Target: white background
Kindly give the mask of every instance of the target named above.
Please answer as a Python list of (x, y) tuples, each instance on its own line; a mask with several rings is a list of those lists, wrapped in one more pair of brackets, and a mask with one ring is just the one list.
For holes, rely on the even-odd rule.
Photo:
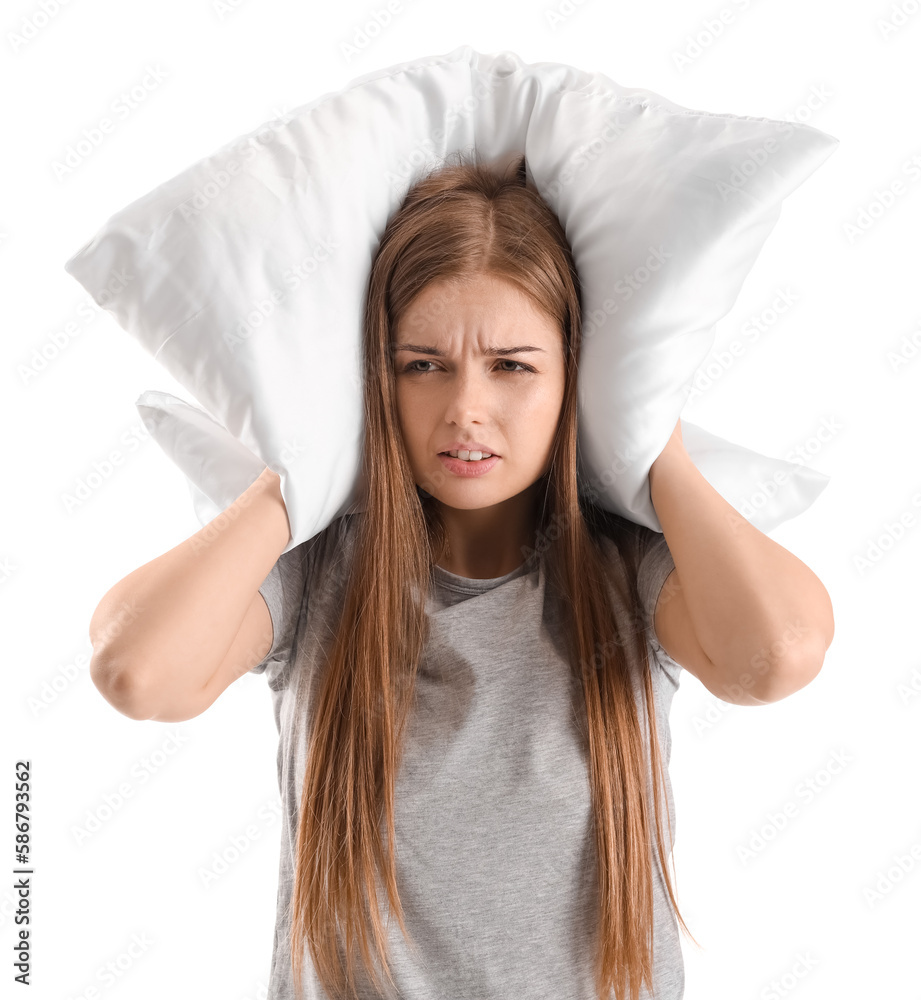
[[(386, 2), (317, 5), (277, 2), (8, 2), (3, 11), (0, 254), (4, 332), (0, 365), (4, 478), (0, 567), (3, 638), (0, 796), (8, 819), (0, 825), (0, 972), (3, 996), (19, 995), (12, 980), (13, 762), (31, 758), (34, 783), (33, 998), (264, 998), (275, 917), (279, 833), (275, 727), (264, 677), (245, 675), (200, 717), (178, 725), (128, 720), (102, 699), (87, 673), (89, 617), (110, 585), (198, 530), (184, 477), (146, 434), (133, 402), (146, 387), (189, 395), (63, 272), (63, 263), (115, 212), (237, 136), (375, 69), (469, 45), (483, 52), (513, 51), (526, 61), (566, 62), (696, 109), (807, 122), (842, 140), (839, 148), (788, 200), (731, 313), (719, 324), (708, 384), (681, 416), (761, 453), (802, 459), (832, 479), (813, 507), (771, 534), (818, 573), (835, 603), (836, 636), (816, 681), (785, 701), (756, 709), (719, 702), (686, 671), (672, 709), (672, 776), (678, 819), (675, 859), (680, 907), (702, 950), (684, 940), (688, 999), (917, 997), (916, 959), (921, 921), (921, 809), (918, 802), (921, 659), (915, 642), (921, 526), (918, 429), (921, 412), (921, 305), (918, 294), (921, 175), (921, 129), (921, 11), (917, 2), (806, 2), (462, 3), (402, 0), (386, 29), (350, 54), (345, 46)], [(72, 168), (59, 170), (67, 152), (154, 68), (162, 75), (126, 118)], [(66, 500), (113, 450), (124, 460), (77, 505)], [(86, 825), (126, 781), (132, 794), (87, 836)], [(210, 886), (201, 877), (223, 852), (233, 860)], [(716, 355), (734, 339), (745, 339), (743, 356)], [(782, 289), (795, 299), (784, 312), (770, 312)], [(757, 318), (764, 324), (757, 340), (743, 334)], [(232, 845), (241, 836), (248, 846), (234, 861)], [(714, 37), (721, 8), (733, 14)]]

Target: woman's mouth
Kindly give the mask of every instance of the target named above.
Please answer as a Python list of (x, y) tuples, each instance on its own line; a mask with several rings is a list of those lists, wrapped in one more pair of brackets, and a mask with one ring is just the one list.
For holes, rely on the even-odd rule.
[[(441, 452), (438, 456), (445, 468), (460, 478), (470, 478), (484, 475), (500, 461), (500, 456), (492, 455), (487, 458), (470, 458), (466, 460), (456, 457), (452, 457), (448, 452)], [(468, 454), (480, 455), (479, 451)]]

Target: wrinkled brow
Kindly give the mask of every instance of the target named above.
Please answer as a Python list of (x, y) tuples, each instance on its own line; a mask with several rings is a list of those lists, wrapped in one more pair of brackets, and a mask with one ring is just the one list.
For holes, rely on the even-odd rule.
[[(525, 345), (514, 347), (486, 347), (482, 353), (487, 356), (501, 356), (520, 353), (533, 352), (545, 353), (540, 347)], [(408, 344), (397, 344), (392, 347), (393, 352), (405, 351), (442, 357), (447, 356), (444, 352), (433, 346)]]

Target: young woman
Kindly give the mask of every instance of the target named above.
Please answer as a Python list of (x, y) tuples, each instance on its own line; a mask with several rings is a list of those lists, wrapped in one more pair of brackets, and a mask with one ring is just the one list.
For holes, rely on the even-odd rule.
[[(283, 556), (290, 534), (277, 474), (267, 469), (225, 514), (217, 538), (205, 543), (197, 535), (133, 573), (106, 595), (94, 618), (93, 678), (109, 701), (131, 718), (187, 719), (203, 711), (247, 669), (267, 674), (280, 734), (278, 774), (285, 813), (270, 997), (536, 997), (679, 1000), (685, 987), (676, 901), (668, 869), (675, 819), (669, 779), (669, 707), (684, 667), (723, 700), (752, 705), (784, 698), (816, 675), (834, 630), (829, 596), (811, 570), (744, 520), (703, 480), (683, 448), (679, 425), (648, 476), (663, 535), (602, 509), (577, 472), (577, 387), (581, 318), (578, 278), (563, 228), (526, 177), (523, 156), (503, 170), (461, 160), (421, 179), (389, 222), (373, 261), (366, 302), (363, 356), (365, 427), (362, 504)], [(128, 592), (147, 610), (130, 633), (106, 643), (105, 622)]]

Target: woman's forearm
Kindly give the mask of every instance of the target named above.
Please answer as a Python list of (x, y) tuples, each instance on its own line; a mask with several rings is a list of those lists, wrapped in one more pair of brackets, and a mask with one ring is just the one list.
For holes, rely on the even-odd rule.
[(93, 646), (91, 677), (110, 702), (120, 709), (130, 704), (137, 693), (155, 684), (158, 692), (168, 693), (195, 690), (207, 683), (226, 654), (262, 582), (291, 538), (278, 475), (267, 469), (237, 500), (194, 535), (124, 577), (103, 596), (92, 618), (89, 637)]
[(752, 525), (709, 484), (690, 458), (680, 438), (680, 426), (652, 467), (649, 476), (651, 498), (673, 558), (698, 642), (711, 660), (731, 671), (735, 665), (745, 668), (768, 648), (776, 667), (791, 663), (818, 670), (835, 629), (830, 597), (818, 577), (798, 558)]

